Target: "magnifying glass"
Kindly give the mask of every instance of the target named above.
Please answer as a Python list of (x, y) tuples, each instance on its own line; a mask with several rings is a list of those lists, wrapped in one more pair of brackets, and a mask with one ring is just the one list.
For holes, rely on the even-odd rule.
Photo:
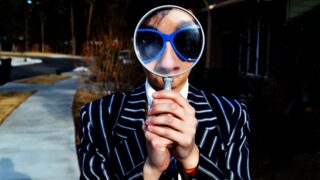
[(155, 8), (146, 13), (140, 20), (135, 28), (134, 37), (134, 49), (138, 59), (143, 66), (149, 71), (159, 76), (163, 77), (165, 90), (171, 90), (172, 86), (173, 78), (190, 70), (199, 60), (203, 52), (205, 43), (205, 38), (202, 26), (196, 17), (192, 13), (185, 9), (178, 6), (170, 5), (163, 5)]

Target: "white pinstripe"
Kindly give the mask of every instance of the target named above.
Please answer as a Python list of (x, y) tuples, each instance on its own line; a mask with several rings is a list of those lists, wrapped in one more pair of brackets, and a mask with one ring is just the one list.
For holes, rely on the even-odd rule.
[(91, 167), (93, 167), (93, 163), (95, 156), (92, 156), (89, 162), (90, 164), (90, 170), (93, 175), (99, 180), (100, 180), (100, 177), (98, 176), (97, 175), (94, 171), (95, 170)]
[(203, 172), (210, 176), (211, 177), (217, 180), (219, 180), (216, 176), (209, 171), (205, 169), (201, 166), (199, 165), (198, 169)]
[(217, 120), (217, 117), (210, 117), (212, 118), (207, 118), (199, 119), (198, 122), (202, 122), (211, 121)]
[(224, 117), (225, 122), (226, 122), (228, 134), (230, 134), (230, 125), (228, 121), (229, 121), (229, 120), (226, 115), (223, 107), (219, 99), (213, 94), (212, 95), (217, 101), (221, 109), (222, 113)]
[[(110, 152), (108, 138), (107, 139), (107, 134), (106, 134), (104, 126), (100, 126), (102, 127), (103, 137), (105, 141), (105, 144), (107, 148), (108, 153)], [(99, 105), (100, 113), (99, 111), (100, 122), (101, 124), (105, 124), (104, 123), (102, 115), (103, 110), (102, 106), (103, 100), (102, 98), (100, 101), (100, 107)]]

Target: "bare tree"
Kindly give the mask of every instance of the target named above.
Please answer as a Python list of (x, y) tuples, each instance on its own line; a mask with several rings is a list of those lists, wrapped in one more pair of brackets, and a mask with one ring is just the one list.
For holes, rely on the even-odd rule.
[(73, 6), (74, 7), (73, 3), (70, 3), (70, 21), (71, 37), (71, 44), (72, 54), (75, 55), (76, 53), (76, 37), (75, 32), (74, 17), (74, 10)]
[(128, 34), (126, 19), (126, 6), (125, 1), (109, 1), (104, 4), (95, 4), (95, 10), (90, 18), (95, 19), (91, 23), (92, 37), (89, 41), (88, 46), (85, 45), (84, 54), (94, 62), (92, 68), (96, 75), (95, 80), (104, 83), (104, 88), (113, 91), (125, 91), (131, 88), (136, 83), (142, 80), (143, 74), (137, 60), (132, 56), (128, 55), (129, 63), (123, 62), (118, 54), (124, 50), (127, 52), (133, 52), (132, 47), (131, 34)]

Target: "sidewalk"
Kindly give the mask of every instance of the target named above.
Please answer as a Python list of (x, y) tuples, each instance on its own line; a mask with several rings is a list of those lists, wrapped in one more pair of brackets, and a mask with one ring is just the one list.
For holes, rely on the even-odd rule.
[(9, 83), (0, 87), (0, 91), (16, 90), (21, 89), (27, 90), (36, 89), (38, 91), (30, 97), (9, 115), (2, 125), (0, 125), (0, 179), (5, 180), (29, 180), (33, 179), (40, 180), (45, 179), (45, 180), (68, 179), (68, 180), (79, 179), (79, 172), (75, 144), (75, 132), (72, 114), (72, 104), (77, 85), (77, 79), (74, 77), (61, 81), (53, 85), (37, 85), (13, 83)]

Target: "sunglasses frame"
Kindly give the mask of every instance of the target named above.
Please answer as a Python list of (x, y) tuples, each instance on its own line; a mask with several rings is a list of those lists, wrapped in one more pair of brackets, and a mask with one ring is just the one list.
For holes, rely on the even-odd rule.
[(156, 56), (150, 59), (144, 60), (142, 60), (146, 63), (149, 63), (160, 58), (164, 52), (166, 47), (166, 42), (169, 41), (175, 52), (181, 60), (190, 62), (194, 62), (198, 60), (195, 58), (188, 58), (181, 54), (177, 48), (176, 47), (174, 41), (175, 36), (181, 32), (188, 30), (196, 29), (200, 29), (200, 27), (196, 25), (191, 25), (193, 26), (189, 26), (183, 27), (174, 32), (170, 34), (165, 34), (158, 30), (149, 28), (144, 28), (138, 29), (137, 33), (138, 32), (150, 32), (154, 33), (158, 35), (162, 38), (163, 41), (161, 50), (158, 52)]

